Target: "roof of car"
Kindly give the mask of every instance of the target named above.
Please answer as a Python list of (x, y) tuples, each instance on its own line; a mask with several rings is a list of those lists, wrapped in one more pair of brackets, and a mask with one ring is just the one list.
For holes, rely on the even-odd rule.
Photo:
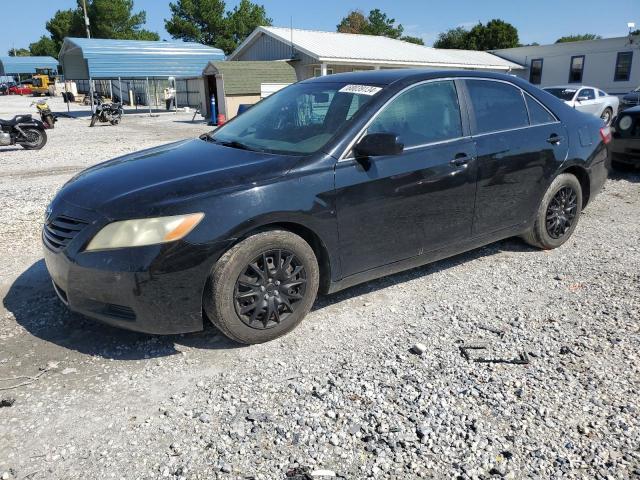
[(417, 81), (440, 78), (461, 77), (469, 77), (488, 78), (518, 82), (518, 78), (512, 75), (508, 75), (497, 73), (466, 70), (440, 70), (418, 69), (383, 69), (379, 70), (360, 71), (335, 74), (319, 77), (312, 78), (304, 81), (305, 83), (314, 82), (338, 82), (368, 84), (383, 85), (388, 85), (398, 81), (407, 80), (412, 80)]

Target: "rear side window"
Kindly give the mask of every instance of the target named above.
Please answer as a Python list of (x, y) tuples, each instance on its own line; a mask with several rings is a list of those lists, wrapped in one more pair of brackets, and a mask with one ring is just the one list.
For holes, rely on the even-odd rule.
[(525, 97), (528, 110), (529, 114), (530, 124), (533, 125), (537, 125), (555, 122), (556, 121), (555, 117), (548, 112), (539, 102), (534, 99), (528, 94), (525, 93)]
[(466, 80), (474, 115), (476, 128), (476, 133), (487, 133), (529, 126), (528, 114), (523, 97), (519, 89), (506, 83), (481, 80)]
[(388, 104), (368, 127), (367, 133), (393, 133), (400, 137), (400, 141), (407, 147), (417, 146), (462, 137), (462, 129), (459, 104), (455, 87), (453, 81), (439, 81), (419, 85), (402, 93)]

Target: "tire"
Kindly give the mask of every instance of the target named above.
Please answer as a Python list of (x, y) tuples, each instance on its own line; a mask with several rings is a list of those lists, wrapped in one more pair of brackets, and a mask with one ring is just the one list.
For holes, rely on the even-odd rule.
[(613, 118), (613, 110), (609, 107), (606, 107), (601, 115), (601, 118), (604, 122), (606, 126), (610, 126), (612, 122)]
[(94, 127), (95, 124), (97, 119), (97, 117), (94, 113), (91, 118), (90, 125), (88, 126), (93, 127)]
[(47, 115), (45, 124), (46, 123), (50, 129), (53, 129), (55, 126), (55, 120), (53, 116), (51, 115)]
[(38, 150), (42, 148), (46, 145), (47, 141), (47, 136), (45, 131), (33, 128), (25, 128), (24, 131), (27, 135), (32, 135), (34, 138), (28, 142), (20, 142), (20, 144), (24, 149), (29, 150)]
[[(203, 302), (204, 311), (212, 323), (228, 338), (243, 344), (256, 344), (266, 342), (285, 335), (295, 328), (309, 312), (316, 298), (319, 282), (319, 270), (316, 257), (311, 247), (299, 236), (284, 230), (273, 230), (254, 234), (232, 247), (222, 256), (213, 269), (206, 287)], [(267, 310), (268, 305), (275, 307), (275, 311)], [(274, 265), (281, 265), (279, 273)], [(293, 272), (293, 277), (286, 278)]]
[[(582, 207), (582, 191), (580, 183), (574, 175), (564, 173), (558, 176), (547, 189), (536, 214), (534, 225), (529, 231), (522, 235), (523, 240), (533, 246), (543, 249), (554, 249), (565, 243), (571, 236), (578, 222)], [(562, 201), (563, 197), (567, 199), (564, 208)], [(563, 218), (568, 220), (569, 224), (563, 223)]]

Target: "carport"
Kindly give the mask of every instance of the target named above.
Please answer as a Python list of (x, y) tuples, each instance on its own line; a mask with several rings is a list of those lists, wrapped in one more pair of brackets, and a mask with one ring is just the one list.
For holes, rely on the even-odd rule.
[(169, 86), (171, 79), (175, 79), (178, 104), (182, 95), (186, 92), (187, 105), (189, 101), (189, 91), (195, 87), (190, 85), (189, 79), (197, 79), (202, 84), (202, 71), (210, 60), (224, 60), (224, 53), (219, 49), (196, 43), (187, 42), (147, 41), (75, 38), (65, 38), (59, 57), (66, 80), (87, 81), (89, 94), (93, 94), (95, 81), (97, 90), (128, 103), (137, 105), (143, 102), (151, 109), (151, 104), (160, 105), (158, 92)]
[(28, 56), (22, 57), (0, 56), (0, 76), (9, 76), (32, 75), (36, 73), (36, 69), (52, 69), (57, 72), (59, 63), (55, 58), (47, 56)]

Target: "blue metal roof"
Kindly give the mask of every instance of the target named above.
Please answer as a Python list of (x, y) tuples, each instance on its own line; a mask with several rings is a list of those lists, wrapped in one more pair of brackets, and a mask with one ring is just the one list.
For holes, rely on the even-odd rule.
[(22, 74), (36, 74), (36, 68), (48, 68), (57, 69), (58, 65), (58, 62), (55, 58), (46, 56), (30, 56), (20, 57), (0, 56), (0, 76)]
[(147, 41), (75, 38), (65, 38), (59, 57), (66, 78), (78, 80), (92, 78), (136, 78), (199, 77), (210, 60), (224, 60), (225, 56), (222, 50), (196, 43), (186, 42)]

